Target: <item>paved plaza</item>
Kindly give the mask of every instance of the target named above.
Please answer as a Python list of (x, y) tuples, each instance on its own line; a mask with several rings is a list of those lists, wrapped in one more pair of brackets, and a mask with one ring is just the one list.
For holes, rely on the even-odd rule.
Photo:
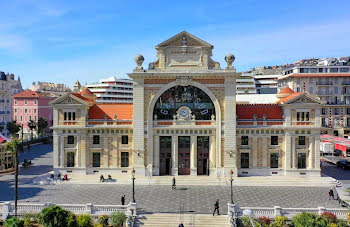
[[(19, 196), (20, 202), (24, 202), (41, 203), (48, 202), (64, 204), (84, 204), (88, 203), (99, 204), (120, 204), (120, 198), (125, 193), (127, 202), (130, 202), (132, 198), (132, 189), (131, 185), (123, 185), (103, 183), (101, 184), (87, 184), (83, 185), (73, 184), (59, 183), (55, 185), (33, 185), (31, 182), (32, 179), (51, 170), (52, 145), (41, 145), (32, 147), (32, 151), (21, 154), (22, 158), (31, 158), (34, 165), (26, 169), (21, 169)], [(230, 186), (179, 186), (174, 192), (170, 186), (162, 185), (137, 185), (137, 178), (136, 181), (136, 200), (138, 204), (139, 212), (178, 212), (180, 205), (184, 205), (186, 212), (211, 213), (216, 198), (220, 198), (222, 211), (226, 212), (227, 208), (226, 204), (230, 199)], [(317, 207), (321, 206), (329, 208), (339, 207), (338, 201), (328, 200), (327, 192), (330, 188), (324, 187), (284, 187), (276, 186), (272, 187), (262, 186), (234, 186), (234, 202), (240, 206), (259, 207), (271, 207), (275, 206), (288, 207)], [(6, 201), (13, 200), (13, 175), (0, 176), (0, 201)]]

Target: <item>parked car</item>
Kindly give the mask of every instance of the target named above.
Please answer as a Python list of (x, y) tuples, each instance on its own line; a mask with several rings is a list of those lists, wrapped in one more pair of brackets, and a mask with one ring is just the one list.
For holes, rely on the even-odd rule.
[(348, 160), (342, 159), (344, 160), (340, 160), (337, 162), (337, 166), (342, 168), (345, 169), (350, 169), (350, 162)]

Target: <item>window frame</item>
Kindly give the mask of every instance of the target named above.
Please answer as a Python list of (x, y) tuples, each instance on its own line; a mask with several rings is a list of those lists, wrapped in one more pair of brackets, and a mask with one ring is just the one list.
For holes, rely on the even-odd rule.
[[(121, 144), (125, 145), (129, 144), (128, 138), (129, 140), (128, 135), (122, 135), (121, 138)], [(125, 140), (126, 137), (126, 142)]]
[[(270, 168), (279, 168), (279, 153), (270, 153)], [(273, 156), (277, 156), (275, 157), (273, 159)]]
[(299, 136), (298, 139), (298, 145), (301, 146), (305, 146), (306, 144), (306, 137), (304, 136)]
[(277, 146), (278, 144), (278, 136), (271, 136), (271, 142), (270, 142), (272, 146)]
[(247, 136), (242, 135), (241, 138), (241, 145), (244, 146), (248, 146), (249, 144), (249, 137)]
[(69, 135), (68, 137), (67, 135), (67, 144), (74, 144), (75, 141), (73, 140), (75, 140), (73, 135)]
[(121, 159), (121, 167), (129, 167), (129, 156), (130, 156), (129, 152), (121, 152), (121, 157), (120, 155)]
[(241, 168), (249, 168), (249, 162), (250, 160), (249, 153), (245, 152), (243, 153), (241, 153), (240, 155), (241, 161), (240, 159), (241, 163)]
[(93, 135), (93, 144), (100, 144), (100, 136), (98, 135)]

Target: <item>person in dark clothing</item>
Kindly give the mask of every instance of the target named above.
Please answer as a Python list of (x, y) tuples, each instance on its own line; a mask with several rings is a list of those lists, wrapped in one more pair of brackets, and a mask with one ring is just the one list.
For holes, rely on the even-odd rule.
[(181, 223), (180, 225), (179, 223), (179, 227), (183, 227), (185, 226)]
[(125, 196), (124, 194), (121, 198), (121, 204), (124, 205), (125, 205)]
[(172, 179), (172, 189), (176, 189), (176, 180), (174, 176)]
[(214, 205), (214, 209), (213, 214), (214, 217), (215, 211), (217, 211), (217, 215), (221, 215), (219, 213), (219, 199), (217, 199)]
[(104, 182), (105, 180), (103, 175), (100, 175), (100, 182)]
[(329, 194), (329, 200), (332, 199), (334, 200), (334, 193), (331, 187), (328, 194)]

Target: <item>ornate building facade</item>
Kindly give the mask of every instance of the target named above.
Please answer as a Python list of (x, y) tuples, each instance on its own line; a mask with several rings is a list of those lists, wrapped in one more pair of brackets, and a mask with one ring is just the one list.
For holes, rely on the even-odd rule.
[(128, 76), (134, 80), (133, 95), (133, 104), (106, 104), (95, 102), (96, 97), (87, 88), (78, 93), (70, 93), (51, 102), (54, 110), (54, 171), (63, 173), (67, 172), (87, 174), (99, 173), (110, 174), (127, 174), (133, 167), (138, 175), (226, 175), (232, 169), (236, 175), (320, 175), (319, 160), (320, 127), (320, 113), (323, 102), (317, 97), (305, 92), (295, 93), (287, 89), (280, 92), (276, 103), (265, 105), (236, 105), (236, 78), (238, 74), (232, 64), (236, 58), (230, 53), (225, 58), (227, 65), (223, 70), (218, 62), (211, 59), (214, 46), (184, 31), (156, 46), (157, 60), (150, 63), (147, 70), (142, 67), (144, 59), (142, 55), (136, 55), (135, 60), (137, 66)]

